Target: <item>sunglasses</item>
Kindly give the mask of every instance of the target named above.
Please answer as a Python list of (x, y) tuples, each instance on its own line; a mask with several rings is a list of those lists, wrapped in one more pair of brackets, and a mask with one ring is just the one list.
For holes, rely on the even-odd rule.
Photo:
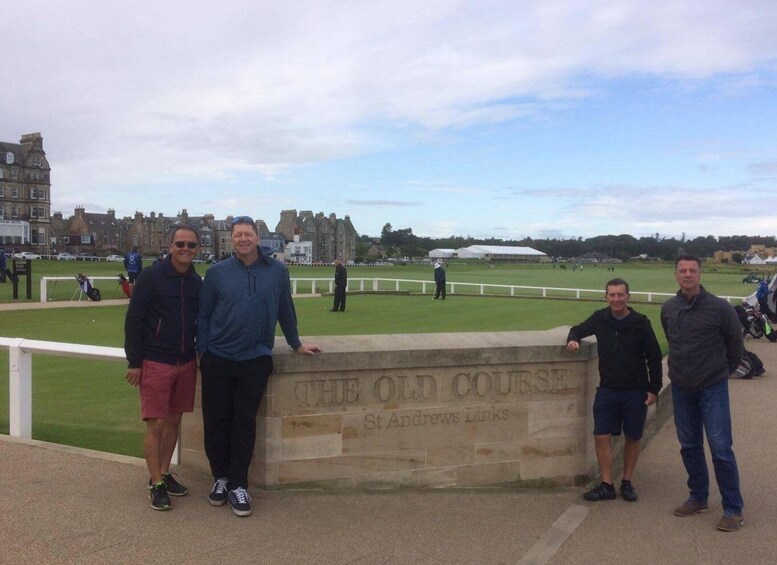
[(186, 247), (189, 249), (195, 249), (198, 245), (198, 243), (194, 242), (189, 242), (177, 241), (173, 244), (179, 249), (184, 249), (182, 248)]
[(247, 216), (238, 216), (233, 218), (232, 223), (233, 226), (239, 223), (247, 223), (254, 224), (254, 220), (251, 217)]

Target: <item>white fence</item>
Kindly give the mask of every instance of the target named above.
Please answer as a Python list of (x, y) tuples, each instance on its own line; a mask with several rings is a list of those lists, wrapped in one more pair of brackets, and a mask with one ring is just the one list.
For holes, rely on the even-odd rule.
[[(32, 354), (50, 355), (62, 357), (75, 357), (85, 359), (120, 361), (126, 363), (125, 351), (121, 348), (12, 338), (0, 337), (0, 349), (7, 349), (9, 353), (9, 436), (32, 439)], [(173, 463), (180, 464), (180, 439), (173, 456)]]
[[(447, 293), (452, 294), (460, 293), (495, 296), (517, 296), (543, 298), (602, 298), (604, 293), (603, 289), (590, 289), (491, 284), (484, 283), (447, 282)], [(348, 291), (377, 292), (384, 291), (434, 293), (435, 282), (425, 280), (380, 278), (349, 278)], [(323, 292), (334, 292), (334, 279), (330, 277), (316, 277), (312, 278), (291, 278), (293, 295), (316, 294)], [(631, 291), (632, 299), (649, 302), (663, 302), (675, 294), (672, 293)], [(42, 277), (40, 283), (40, 302), (48, 302), (48, 282), (65, 281), (75, 283), (74, 277)], [(730, 303), (740, 303), (745, 297), (731, 296), (721, 296)], [(89, 278), (93, 281), (107, 280), (116, 282), (116, 277), (103, 276)]]

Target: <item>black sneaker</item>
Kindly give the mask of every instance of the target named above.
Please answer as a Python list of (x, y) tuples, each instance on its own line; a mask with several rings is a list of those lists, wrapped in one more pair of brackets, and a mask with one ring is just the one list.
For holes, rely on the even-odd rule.
[(149, 498), (151, 507), (156, 510), (162, 511), (171, 510), (171, 503), (164, 482), (159, 482), (151, 487), (149, 494)]
[[(167, 488), (168, 495), (173, 496), (183, 496), (188, 494), (188, 488), (184, 486), (177, 481), (172, 474), (168, 472), (162, 475), (162, 480)], [(148, 488), (151, 489), (152, 485), (151, 479), (149, 479)]]
[(167, 491), (170, 496), (183, 496), (188, 494), (188, 488), (178, 482), (171, 473), (168, 472), (162, 475), (162, 479), (165, 484)]
[(249, 516), (252, 511), (250, 504), (251, 498), (243, 487), (239, 487), (228, 492), (227, 501), (232, 509), (234, 514), (238, 516)]
[(584, 494), (583, 498), (588, 501), (612, 500), (616, 498), (616, 493), (613, 485), (611, 485), (603, 482)]
[(210, 504), (214, 506), (221, 506), (227, 501), (227, 477), (222, 477), (215, 480), (211, 491), (208, 496)]
[(625, 501), (634, 502), (638, 500), (637, 494), (631, 482), (626, 480), (622, 480), (620, 487), (620, 492), (622, 497)]

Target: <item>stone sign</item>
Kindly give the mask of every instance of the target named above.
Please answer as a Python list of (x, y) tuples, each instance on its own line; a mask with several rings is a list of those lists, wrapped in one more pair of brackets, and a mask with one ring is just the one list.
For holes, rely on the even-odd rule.
[[(566, 327), (544, 332), (501, 332), (482, 334), (447, 334), (305, 338), (322, 345), (324, 352), (314, 357), (297, 355), (280, 343), (275, 352), (275, 370), (258, 418), (258, 436), (251, 471), (252, 484), (267, 487), (314, 485), (332, 487), (383, 486), (457, 486), (513, 483), (521, 485), (569, 485), (596, 470), (592, 447), (590, 408), (597, 380), (595, 350), (589, 343), (575, 356), (565, 350)], [(200, 400), (195, 414), (185, 416), (183, 431), (183, 464), (208, 469), (202, 448)]]

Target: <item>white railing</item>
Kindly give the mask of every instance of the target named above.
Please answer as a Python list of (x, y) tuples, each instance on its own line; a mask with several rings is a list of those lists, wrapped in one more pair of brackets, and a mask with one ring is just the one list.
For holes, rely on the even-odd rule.
[[(484, 283), (447, 282), (448, 294), (456, 294), (457, 290), (471, 294), (501, 296), (521, 296), (520, 291), (528, 291), (523, 296), (547, 298), (558, 298), (565, 297), (578, 299), (585, 298), (603, 298), (604, 289), (591, 289), (494, 284)], [(422, 294), (432, 293), (435, 287), (434, 281), (410, 279), (370, 278), (349, 278), (348, 291), (375, 292), (382, 290), (395, 291), (418, 291), (419, 287)], [(292, 278), (292, 294), (298, 294), (302, 283), (310, 283), (310, 294), (316, 294), (317, 290), (326, 288), (326, 292), (333, 292), (334, 279), (330, 277)], [(631, 291), (632, 298), (649, 302), (662, 302), (676, 294), (674, 293)], [(726, 301), (739, 303), (745, 297), (721, 296)]]
[[(74, 275), (70, 277), (41, 277), (40, 282), (40, 302), (44, 303), (48, 301), (48, 283), (51, 282), (66, 281), (73, 284), (73, 294), (71, 300), (77, 295), (79, 300), (81, 300), (84, 293), (79, 292), (79, 285)], [(117, 276), (88, 276), (89, 280), (93, 283), (96, 281), (111, 281), (117, 284)]]
[[(480, 283), (454, 282), (447, 282), (448, 294), (456, 294), (458, 288), (460, 293), (501, 296), (522, 296), (542, 298), (602, 298), (604, 293), (603, 289), (590, 289)], [(349, 278), (348, 290), (363, 292), (394, 291), (398, 292), (402, 290), (417, 292), (419, 288), (422, 294), (433, 293), (435, 286), (434, 281), (410, 279), (374, 278)], [(334, 292), (334, 279), (330, 277), (314, 277), (312, 278), (291, 278), (292, 290), (293, 295), (308, 294), (314, 295), (321, 292)], [(632, 298), (649, 302), (662, 302), (675, 294), (671, 293), (631, 291)], [(45, 303), (48, 299), (47, 285), (49, 281), (70, 281), (75, 283), (74, 277), (42, 277), (40, 283), (40, 301)], [(740, 303), (745, 297), (727, 296), (720, 296), (731, 303)], [(91, 281), (108, 280), (116, 282), (116, 277), (90, 277)], [(306, 290), (309, 284), (310, 290)]]
[[(98, 360), (126, 361), (125, 353), (122, 348), (77, 344), (34, 340), (28, 339), (0, 337), (0, 349), (7, 349), (9, 353), (9, 436), (32, 439), (32, 354), (38, 354)], [(173, 456), (173, 463), (180, 464), (180, 437)]]

